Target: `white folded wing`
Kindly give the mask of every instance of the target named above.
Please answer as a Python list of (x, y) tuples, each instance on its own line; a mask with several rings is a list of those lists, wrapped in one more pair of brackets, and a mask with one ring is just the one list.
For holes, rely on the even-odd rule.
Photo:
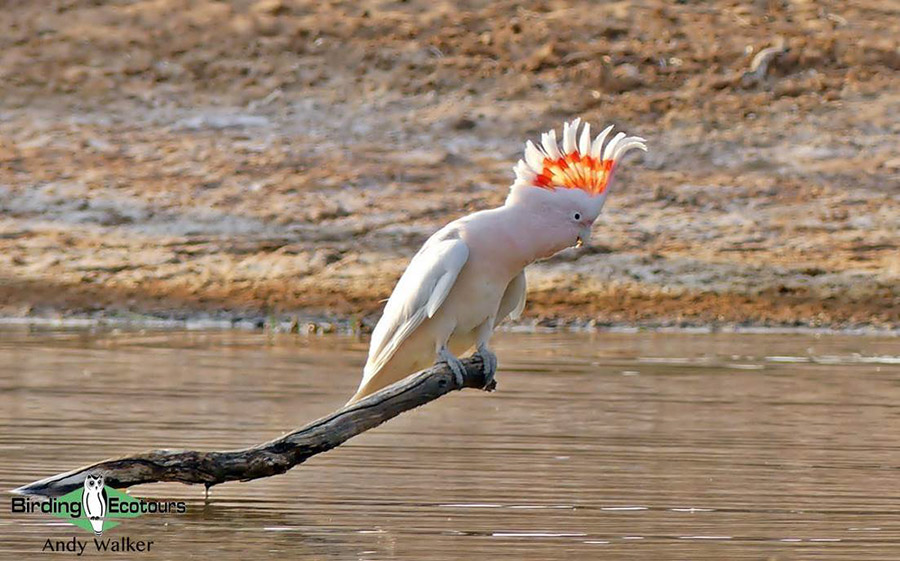
[(365, 367), (361, 387), (367, 383), (390, 359), (406, 338), (426, 319), (434, 316), (450, 292), (469, 255), (469, 247), (453, 232), (439, 232), (428, 241), (413, 258), (398, 282), (386, 305), (382, 316), (373, 332), (367, 363)]
[(496, 320), (494, 325), (498, 325), (508, 317), (516, 320), (520, 318), (525, 306), (527, 289), (525, 273), (524, 270), (510, 282), (505, 291), (500, 303)]

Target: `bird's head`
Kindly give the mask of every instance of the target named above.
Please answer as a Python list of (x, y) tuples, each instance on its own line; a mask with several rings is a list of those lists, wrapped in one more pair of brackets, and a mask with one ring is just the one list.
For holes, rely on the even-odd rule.
[(534, 210), (544, 237), (548, 239), (547, 256), (573, 245), (579, 246), (589, 240), (591, 228), (602, 208), (608, 194), (611, 179), (618, 164), (630, 149), (647, 150), (643, 138), (627, 136), (620, 132), (606, 142), (614, 126), (608, 127), (592, 138), (589, 124), (585, 123), (580, 132), (581, 120), (577, 118), (572, 122), (563, 124), (562, 147), (558, 144), (555, 129), (543, 134), (539, 147), (530, 141), (526, 142), (524, 156), (514, 168), (516, 179), (506, 200), (506, 206), (519, 205)]

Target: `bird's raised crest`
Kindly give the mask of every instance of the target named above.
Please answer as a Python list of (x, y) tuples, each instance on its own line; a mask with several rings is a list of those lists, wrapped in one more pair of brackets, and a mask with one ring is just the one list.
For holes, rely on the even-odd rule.
[(592, 196), (604, 194), (617, 163), (631, 149), (647, 150), (645, 139), (618, 132), (606, 143), (607, 138), (613, 129), (611, 124), (592, 139), (589, 123), (585, 123), (579, 135), (580, 118), (576, 118), (571, 123), (567, 122), (563, 125), (562, 146), (558, 144), (555, 129), (542, 134), (540, 147), (527, 140), (525, 148), (525, 158), (520, 160), (515, 167), (516, 181), (513, 186), (532, 186), (550, 190), (563, 189), (580, 189)]

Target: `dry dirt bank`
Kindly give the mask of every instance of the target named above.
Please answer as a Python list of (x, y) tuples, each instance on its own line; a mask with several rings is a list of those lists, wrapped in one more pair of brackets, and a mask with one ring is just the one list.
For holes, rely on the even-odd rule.
[(426, 236), (453, 217), (501, 203), (523, 141), (574, 116), (619, 125), (648, 139), (652, 151), (625, 164), (589, 247), (540, 264), (530, 270), (530, 317), (557, 317), (620, 323), (852, 326), (900, 327), (900, 77), (900, 9), (884, 1), (836, 2), (537, 2), (525, 9), (512, 2), (231, 2), (158, 0), (146, 2), (13, 2), (0, 15), (0, 315), (217, 312), (251, 314), (307, 312), (373, 318), (409, 257)]

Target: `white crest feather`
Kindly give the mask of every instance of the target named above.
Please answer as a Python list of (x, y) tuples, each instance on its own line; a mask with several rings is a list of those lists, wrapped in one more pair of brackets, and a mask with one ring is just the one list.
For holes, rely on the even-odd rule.
[(579, 146), (579, 152), (583, 155), (589, 155), (591, 146), (590, 123), (585, 123), (580, 139)]
[(580, 118), (576, 118), (571, 124), (567, 123), (564, 124), (563, 143), (563, 154), (567, 155), (576, 151), (576, 138), (579, 126), (581, 121)]
[(542, 167), (545, 154), (539, 151), (539, 149), (533, 144), (531, 140), (526, 141), (525, 158), (529, 166), (534, 169), (539, 169)]
[(645, 139), (638, 137), (627, 137), (616, 146), (612, 156), (614, 161), (619, 161), (629, 150), (637, 148), (646, 152), (647, 148), (645, 144)]
[(614, 127), (614, 125), (610, 125), (600, 132), (593, 142), (590, 155), (596, 159), (602, 159), (603, 144), (605, 140)]
[(542, 145), (547, 156), (555, 160), (561, 157), (557, 143), (555, 130), (552, 129), (542, 135)]
[(614, 151), (617, 144), (626, 136), (625, 133), (619, 132), (614, 136), (606, 146), (603, 151), (602, 159), (607, 160), (612, 159), (612, 155)]
[(531, 166), (523, 160), (520, 159), (514, 169), (518, 178), (529, 180), (533, 180), (537, 174), (533, 170)]

